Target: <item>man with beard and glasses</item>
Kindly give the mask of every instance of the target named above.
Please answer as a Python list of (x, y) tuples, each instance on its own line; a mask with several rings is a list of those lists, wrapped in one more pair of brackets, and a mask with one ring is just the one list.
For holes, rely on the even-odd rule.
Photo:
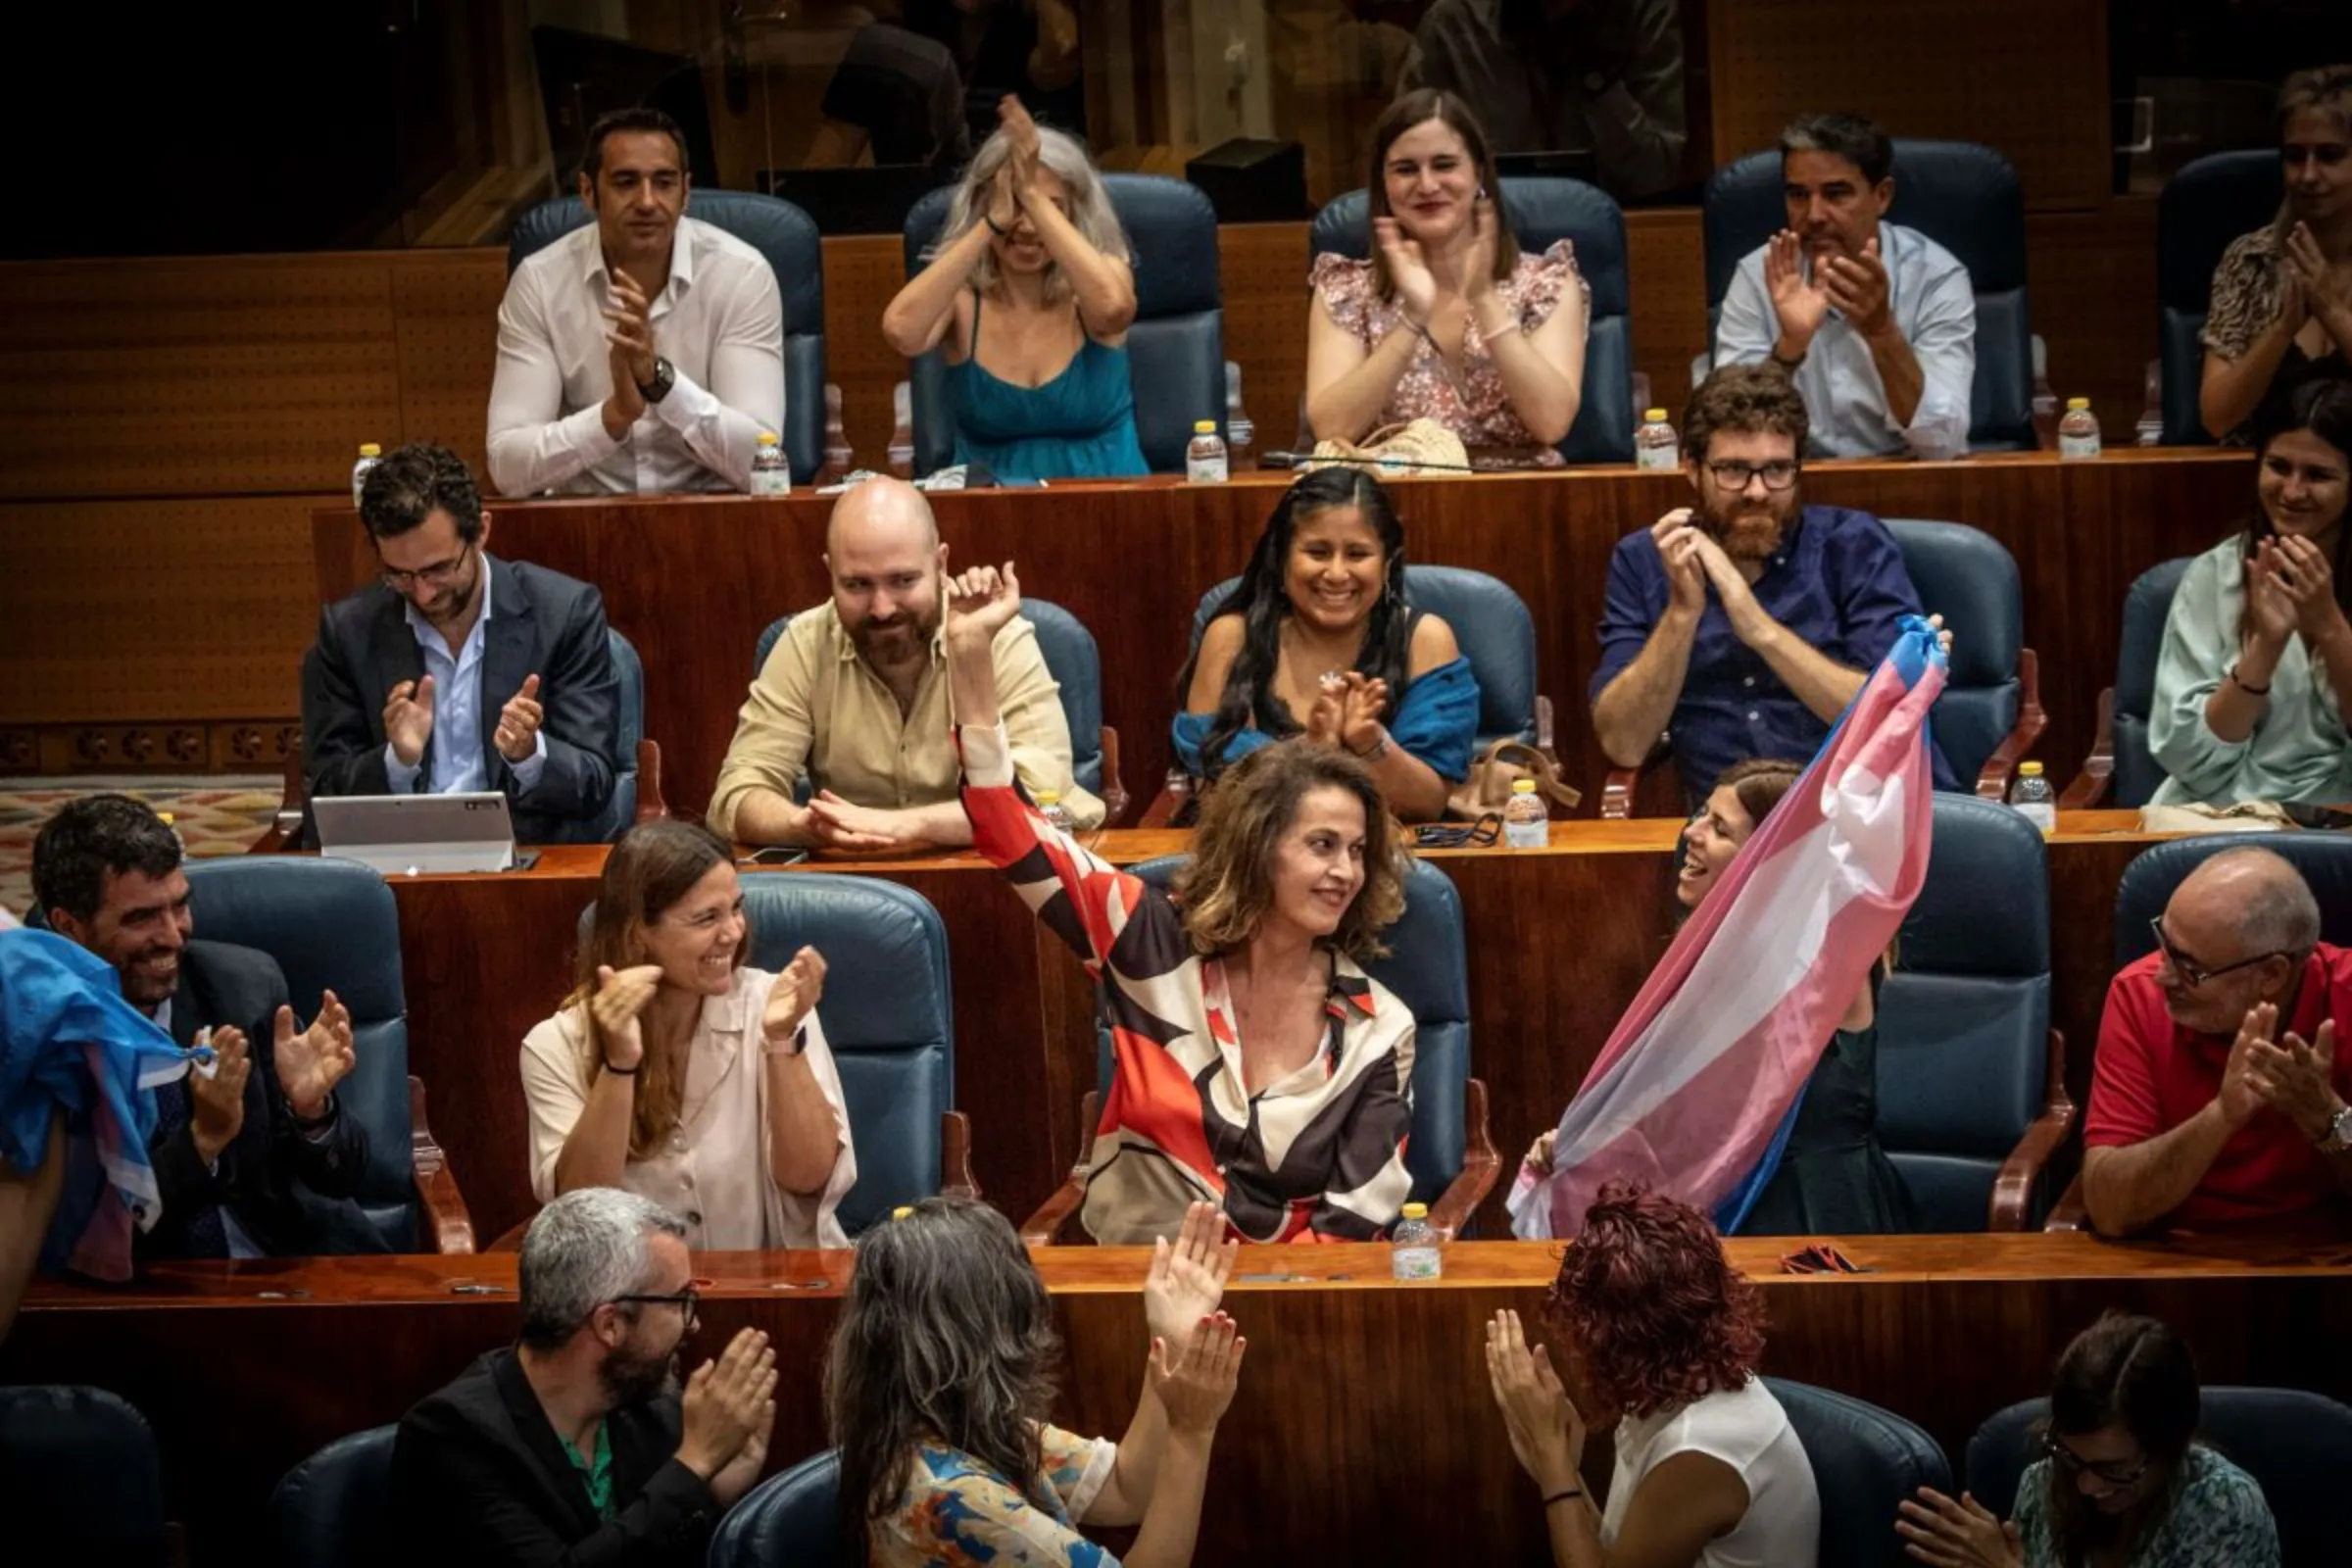
[(446, 448), (418, 442), (393, 451), (369, 473), (362, 491), (360, 514), (382, 569), (381, 581), (325, 608), (302, 672), (303, 731), (310, 797), (498, 791), (508, 796), (515, 838), (526, 843), (590, 838), (615, 788), (620, 692), (598, 590), (555, 571), (488, 555), (491, 521), (466, 465)]
[[(1600, 631), (1601, 661), (1591, 687), (1595, 736), (1612, 764), (1639, 767), (1665, 737), (1691, 801), (1703, 801), (1722, 770), (1745, 757), (1808, 761), (1896, 638), (1899, 619), (1923, 611), (1894, 539), (1878, 518), (1849, 509), (1799, 505), (1798, 478), (1808, 424), (1806, 406), (1784, 372), (1771, 367), (1736, 367), (1714, 371), (1694, 392), (1685, 412), (1687, 472), (1698, 501), (1619, 541), (1610, 565)], [(1938, 789), (1954, 787), (1943, 760), (1930, 747)]]
[(420, 1561), (517, 1568), (564, 1563), (700, 1568), (716, 1521), (757, 1480), (765, 1464), (778, 1374), (766, 1334), (741, 1329), (717, 1359), (698, 1366), (679, 1393), (680, 1348), (696, 1326), (698, 1297), (680, 1219), (647, 1199), (615, 1189), (583, 1189), (560, 1197), (539, 1212), (524, 1234), (517, 1266), (521, 1326), (516, 1345), (482, 1355), (460, 1378), (412, 1408), (399, 1424), (391, 1466), (388, 1516), (406, 1526), (408, 1549)]
[(209, 1028), (215, 1069), (157, 1086), (150, 1158), (159, 1189), (162, 1217), (135, 1240), (135, 1258), (242, 1257), (382, 1250), (383, 1243), (350, 1200), (368, 1160), (368, 1136), (357, 1118), (341, 1114), (333, 1091), (357, 1061), (350, 1012), (329, 990), (309, 1028), (299, 1028), (283, 973), (274, 958), (253, 948), (195, 940), (183, 848), (171, 826), (143, 804), (121, 794), (103, 794), (71, 801), (45, 823), (34, 841), (32, 873), (37, 909), (50, 928), (115, 966), (125, 1002), (147, 1013), (184, 1049)]
[(1894, 194), (1891, 142), (1876, 124), (1850, 114), (1804, 116), (1785, 129), (1781, 142), (1787, 227), (1740, 261), (1723, 302), (1713, 364), (1718, 368), (1770, 361), (1789, 370), (1814, 416), (1809, 454), (1818, 457), (1914, 455), (1927, 459), (1952, 458), (1967, 452), (1974, 371), (1975, 302), (1970, 274), (1956, 257), (1923, 233), (1882, 220)]
[[(959, 798), (960, 771), (942, 631), (942, 581), (949, 555), (925, 497), (905, 481), (878, 477), (857, 484), (837, 501), (828, 522), (826, 564), (833, 584), (830, 603), (794, 616), (751, 686), (707, 818), (713, 831), (741, 842), (864, 850), (908, 850), (968, 845), (973, 835)], [(1017, 616), (996, 637), (993, 660), (1015, 774), (1030, 794), (1056, 792), (1074, 827), (1100, 826), (1105, 808), (1075, 784), (1067, 721), (1030, 622)], [(813, 793), (805, 806), (794, 799), (805, 781)]]

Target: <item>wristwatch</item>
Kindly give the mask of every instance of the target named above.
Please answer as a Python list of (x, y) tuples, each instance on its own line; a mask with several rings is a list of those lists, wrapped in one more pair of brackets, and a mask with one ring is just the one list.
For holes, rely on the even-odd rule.
[(675, 371), (670, 362), (663, 357), (657, 356), (652, 381), (639, 383), (638, 389), (646, 402), (650, 404), (659, 404), (672, 388), (675, 380)]
[(2339, 1107), (2328, 1124), (2328, 1133), (2316, 1143), (2320, 1153), (2330, 1155), (2340, 1154), (2352, 1149), (2352, 1102)]

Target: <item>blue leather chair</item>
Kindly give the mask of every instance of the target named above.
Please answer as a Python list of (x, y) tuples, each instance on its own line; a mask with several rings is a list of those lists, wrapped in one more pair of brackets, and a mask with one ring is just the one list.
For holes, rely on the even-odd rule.
[[(1450, 878), (1427, 860), (1414, 859), (1405, 886), (1405, 911), (1385, 936), (1392, 956), (1369, 963), (1365, 970), (1398, 997), (1416, 1020), (1412, 1121), (1406, 1158), (1412, 1181), (1411, 1200), (1430, 1204), (1430, 1222), (1448, 1238), (1460, 1234), (1496, 1179), (1500, 1162), (1489, 1136), (1485, 1085), (1472, 1076), (1467, 964), (1460, 898)], [(1101, 1089), (1113, 1074), (1110, 1036), (1098, 1020), (1098, 1090), (1084, 1096), (1077, 1164), (1066, 1183), (1022, 1226), (1023, 1240), (1032, 1246), (1052, 1244), (1083, 1205), (1086, 1161), (1099, 1120)], [(1138, 863), (1131, 872), (1152, 886), (1167, 889), (1188, 857), (1172, 856)]]
[[(2342, 1495), (2345, 1478), (2352, 1475), (2352, 1408), (2321, 1395), (2294, 1389), (2208, 1386), (2201, 1391), (2200, 1438), (2257, 1480), (2275, 1520), (2285, 1568), (2343, 1561)], [(2047, 1417), (2048, 1400), (2038, 1398), (2016, 1403), (1988, 1418), (1970, 1441), (1965, 1457), (1968, 1488), (1984, 1505), (2004, 1517), (2012, 1517), (2023, 1472), (2041, 1455), (2038, 1430)]]
[[(158, 1443), (141, 1413), (114, 1393), (82, 1386), (25, 1386), (0, 1389), (0, 1515), (26, 1557), (12, 1560), (158, 1566), (172, 1560)], [(46, 1552), (36, 1544), (43, 1538), (53, 1543)]]
[(2022, 1229), (2040, 1218), (2044, 1166), (2071, 1132), (2077, 1111), (2066, 1091), (2064, 1038), (2050, 1027), (2050, 924), (2045, 849), (2039, 832), (2004, 804), (1940, 793), (1933, 801), (1934, 847), (1924, 885), (1900, 932), (1897, 962), (1879, 996), (1879, 1137), (1915, 1202), (1917, 1230), (1928, 1234)]
[(1958, 781), (1989, 799), (2006, 800), (2012, 772), (2047, 724), (2038, 697), (2038, 663), (2034, 650), (2023, 645), (2022, 588), (2015, 560), (1997, 540), (1976, 528), (1956, 522), (1892, 518), (1885, 519), (1900, 550), (1906, 568), (1928, 612), (1940, 613), (1956, 635), (1945, 687), (1935, 706), (1931, 722), (1934, 738)]
[(639, 820), (668, 815), (661, 789), (660, 746), (645, 735), (645, 684), (642, 662), (632, 644), (620, 632), (608, 628), (608, 643), (619, 687), (614, 787), (604, 812), (580, 825), (577, 834), (565, 836), (571, 842), (612, 843)]
[(273, 1490), (269, 1504), (270, 1531), (279, 1568), (369, 1568), (392, 1561), (388, 1493), (396, 1425), (384, 1425), (338, 1439), (288, 1471)]
[(2229, 245), (2238, 237), (2274, 221), (2282, 198), (2281, 162), (2277, 148), (2210, 154), (2181, 168), (2165, 186), (2159, 198), (2157, 266), (2164, 443), (2169, 444), (2210, 444), (2214, 439), (2204, 426), (2198, 406), (2204, 356), (2200, 338), (2207, 318), (2213, 274)]
[(2250, 836), (2213, 835), (2163, 840), (2140, 852), (2127, 866), (2118, 888), (2113, 932), (2113, 967), (2118, 970), (2155, 950), (2151, 921), (2160, 916), (2179, 885), (2209, 857), (2234, 849), (2259, 848), (2275, 852), (2291, 862), (2310, 887), (2322, 911), (2322, 941), (2338, 946), (2352, 946), (2352, 834), (2292, 831)]
[[(823, 266), (818, 228), (806, 212), (788, 201), (753, 192), (696, 188), (689, 197), (686, 215), (724, 230), (761, 253), (777, 279), (783, 307), (784, 428), (779, 433), (797, 484), (811, 484), (824, 460), (826, 360)], [(519, 217), (509, 240), (509, 274), (526, 258), (592, 220), (588, 210), (575, 194), (540, 204)]]
[[(1186, 182), (1154, 175), (1110, 172), (1102, 176), (1130, 247), (1138, 309), (1127, 337), (1138, 437), (1153, 472), (1182, 472), (1195, 421), (1210, 417), (1225, 437), (1226, 398), (1221, 289), (1215, 212), (1204, 193)], [(954, 431), (944, 358), (935, 350), (913, 360), (910, 370), (915, 472), (924, 475), (953, 463)], [(946, 186), (922, 197), (908, 214), (904, 233), (906, 270), (909, 278), (921, 270), (946, 219), (956, 188)]]
[[(1074, 778), (1079, 787), (1104, 801), (1107, 811), (1105, 825), (1113, 825), (1124, 812), (1127, 797), (1119, 776), (1119, 741), (1115, 728), (1102, 723), (1101, 663), (1098, 644), (1090, 631), (1073, 613), (1048, 601), (1024, 595), (1021, 612), (1033, 625), (1046, 666), (1057, 685), (1072, 747)], [(763, 629), (757, 641), (753, 670), (756, 679), (793, 616), (779, 616)]]
[[(2032, 336), (2027, 296), (2027, 253), (2022, 190), (2015, 171), (2001, 153), (1976, 143), (1894, 138), (1892, 175), (1896, 187), (1886, 220), (1921, 231), (1954, 254), (1968, 268), (1976, 297), (1976, 356), (1969, 442), (1973, 450), (2032, 449), (2037, 444), (2032, 418)], [(1702, 213), (1710, 345), (1714, 340), (1720, 310), (1740, 260), (1786, 225), (1781, 154), (1777, 147), (1739, 158), (1719, 169), (1704, 187)]]
[(837, 1452), (828, 1448), (762, 1482), (726, 1513), (713, 1534), (707, 1561), (710, 1568), (768, 1568), (788, 1562), (802, 1568), (850, 1568), (850, 1557), (838, 1511), (839, 1461)]
[(1860, 1399), (1812, 1385), (1766, 1377), (1766, 1385), (1783, 1405), (1812, 1466), (1820, 1495), (1821, 1529), (1817, 1562), (1821, 1568), (1890, 1568), (1909, 1563), (1894, 1529), (1898, 1505), (1924, 1486), (1947, 1493), (1954, 1491), (1947, 1458), (1927, 1433), (1904, 1418)]
[(425, 1122), (425, 1086), (408, 1072), (408, 1035), (398, 912), (392, 893), (378, 872), (349, 859), (250, 856), (189, 860), (186, 869), (197, 937), (260, 949), (275, 959), (285, 975), (292, 1008), (304, 1023), (316, 1016), (323, 990), (332, 988), (353, 1016), (356, 1064), (335, 1092), (343, 1114), (359, 1117), (368, 1131), (368, 1156), (355, 1203), (386, 1251), (472, 1252), (475, 1247), (471, 1222), (453, 1173)]
[[(1633, 434), (1638, 416), (1633, 403), (1629, 248), (1622, 212), (1613, 199), (1596, 187), (1572, 178), (1524, 176), (1500, 179), (1501, 211), (1525, 254), (1540, 255), (1563, 237), (1573, 243), (1579, 269), (1592, 291), (1592, 312), (1578, 415), (1558, 449), (1567, 462), (1583, 464), (1630, 462), (1634, 456)], [(1367, 193), (1357, 188), (1322, 206), (1310, 225), (1309, 258), (1328, 252), (1362, 260), (1371, 254)], [(1302, 428), (1300, 446), (1312, 447), (1312, 434)]]
[(2099, 693), (2094, 747), (2061, 801), (2063, 809), (2087, 809), (2105, 804), (2120, 808), (2144, 807), (2167, 776), (2151, 752), (2150, 725), (2156, 670), (2169, 611), (2180, 580), (2193, 557), (2180, 557), (2158, 564), (2133, 580), (2125, 600), (2115, 684)]

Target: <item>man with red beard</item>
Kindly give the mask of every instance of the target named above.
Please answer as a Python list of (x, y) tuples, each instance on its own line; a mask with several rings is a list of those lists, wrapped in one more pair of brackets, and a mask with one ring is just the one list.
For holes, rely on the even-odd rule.
[[(1600, 634), (1602, 655), (1591, 688), (1595, 737), (1614, 765), (1638, 767), (1666, 738), (1691, 800), (1703, 800), (1716, 777), (1735, 760), (1754, 757), (1808, 762), (1895, 639), (1901, 616), (1924, 613), (1896, 543), (1878, 518), (1849, 509), (1800, 505), (1798, 483), (1808, 421), (1805, 403), (1778, 368), (1748, 366), (1716, 370), (1695, 390), (1684, 414), (1686, 466), (1698, 505), (1670, 512), (1650, 529), (1622, 538), (1611, 560)], [(1938, 788), (1955, 788), (1941, 758), (1930, 750)]]
[[(901, 480), (875, 477), (842, 495), (829, 517), (825, 560), (833, 585), (829, 603), (794, 616), (751, 686), (707, 816), (714, 832), (747, 843), (903, 851), (969, 845), (972, 831), (962, 808), (942, 625), (942, 580), (949, 554), (922, 492)], [(1015, 616), (994, 641), (994, 662), (1016, 776), (1032, 796), (1055, 792), (1075, 827), (1100, 826), (1105, 808), (1075, 784), (1067, 722), (1030, 622)], [(811, 794), (806, 805), (795, 802), (805, 780)]]

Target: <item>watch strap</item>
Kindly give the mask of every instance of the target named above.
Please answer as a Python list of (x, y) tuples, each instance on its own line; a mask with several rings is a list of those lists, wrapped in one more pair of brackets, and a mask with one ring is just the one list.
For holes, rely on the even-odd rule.
[(656, 356), (654, 378), (650, 382), (640, 383), (638, 389), (642, 397), (650, 404), (659, 404), (668, 393), (675, 383), (675, 371), (670, 362), (664, 357)]
[(2322, 1153), (2333, 1155), (2352, 1150), (2352, 1103), (2348, 1103), (2338, 1109), (2329, 1121), (2327, 1133), (2318, 1141), (2317, 1147)]

